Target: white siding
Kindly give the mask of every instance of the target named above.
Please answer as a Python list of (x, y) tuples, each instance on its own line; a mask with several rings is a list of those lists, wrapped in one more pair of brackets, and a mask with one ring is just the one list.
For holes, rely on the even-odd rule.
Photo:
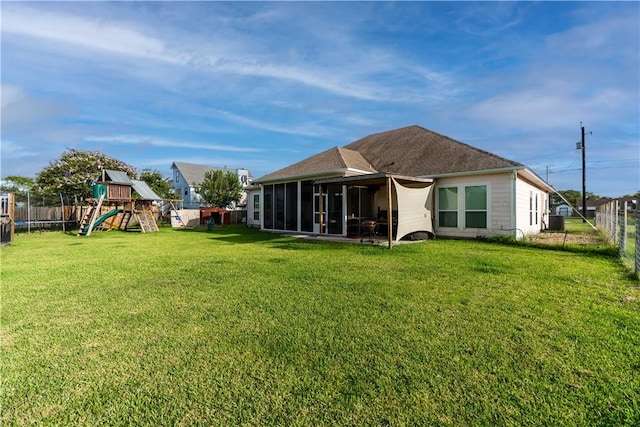
[(258, 189), (248, 190), (246, 193), (246, 225), (249, 227), (255, 227), (260, 228), (261, 226), (260, 219), (254, 220), (254, 196), (257, 195), (260, 209), (262, 208), (262, 198), (261, 191), (258, 187)]
[(548, 223), (548, 194), (526, 181), (519, 178), (516, 182), (516, 199), (517, 203), (516, 218), (516, 228), (521, 231), (524, 235), (536, 234), (545, 228)]
[[(480, 236), (510, 235), (515, 236), (512, 215), (513, 182), (514, 176), (512, 172), (471, 176), (438, 178), (434, 195), (434, 223), (437, 236), (474, 238)], [(464, 186), (486, 185), (488, 201), (487, 210), (487, 229), (471, 228), (464, 228), (464, 206), (459, 206), (459, 219), (457, 228), (440, 227), (438, 223), (438, 188), (456, 186), (464, 192)]]

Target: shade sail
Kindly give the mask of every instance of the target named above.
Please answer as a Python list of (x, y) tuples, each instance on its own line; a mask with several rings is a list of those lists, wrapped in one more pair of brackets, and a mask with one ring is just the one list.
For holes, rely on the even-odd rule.
[(395, 178), (391, 178), (397, 195), (397, 204), (398, 220), (396, 236), (396, 242), (405, 236), (411, 233), (421, 231), (433, 233), (432, 216), (431, 208), (432, 186), (428, 185), (420, 188), (408, 187), (401, 185)]

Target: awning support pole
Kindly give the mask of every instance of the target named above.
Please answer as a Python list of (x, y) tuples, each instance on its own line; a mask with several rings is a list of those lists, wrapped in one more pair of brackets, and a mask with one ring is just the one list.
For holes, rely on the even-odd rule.
[(388, 228), (387, 232), (388, 236), (388, 246), (390, 250), (392, 248), (392, 244), (393, 236), (392, 237), (393, 226), (392, 222), (393, 220), (392, 209), (393, 211), (392, 200), (392, 190), (391, 186), (393, 182), (389, 176), (387, 179), (387, 188), (388, 210), (387, 226)]
[(321, 183), (319, 186), (319, 235), (322, 235), (324, 219), (324, 213), (323, 198), (324, 200), (323, 193), (323, 186)]

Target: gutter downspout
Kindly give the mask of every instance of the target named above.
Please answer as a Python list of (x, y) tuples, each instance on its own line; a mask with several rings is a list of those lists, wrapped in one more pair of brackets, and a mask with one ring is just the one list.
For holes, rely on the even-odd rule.
[(392, 180), (389, 176), (387, 179), (387, 187), (388, 209), (388, 216), (387, 220), (388, 224), (387, 223), (388, 228), (387, 233), (388, 231), (388, 246), (390, 250), (392, 247), (392, 242), (393, 238), (392, 234), (393, 228), (393, 218), (392, 211), (393, 213), (392, 198), (392, 190), (391, 186), (392, 184)]

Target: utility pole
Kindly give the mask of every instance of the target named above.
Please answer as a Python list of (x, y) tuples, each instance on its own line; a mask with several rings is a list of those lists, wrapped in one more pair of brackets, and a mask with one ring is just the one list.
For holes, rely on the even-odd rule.
[[(585, 223), (587, 215), (586, 202), (586, 166), (585, 143), (585, 129), (581, 121), (581, 142), (577, 144), (578, 148), (582, 150), (582, 207), (583, 223)], [(593, 134), (590, 131), (589, 134)]]

